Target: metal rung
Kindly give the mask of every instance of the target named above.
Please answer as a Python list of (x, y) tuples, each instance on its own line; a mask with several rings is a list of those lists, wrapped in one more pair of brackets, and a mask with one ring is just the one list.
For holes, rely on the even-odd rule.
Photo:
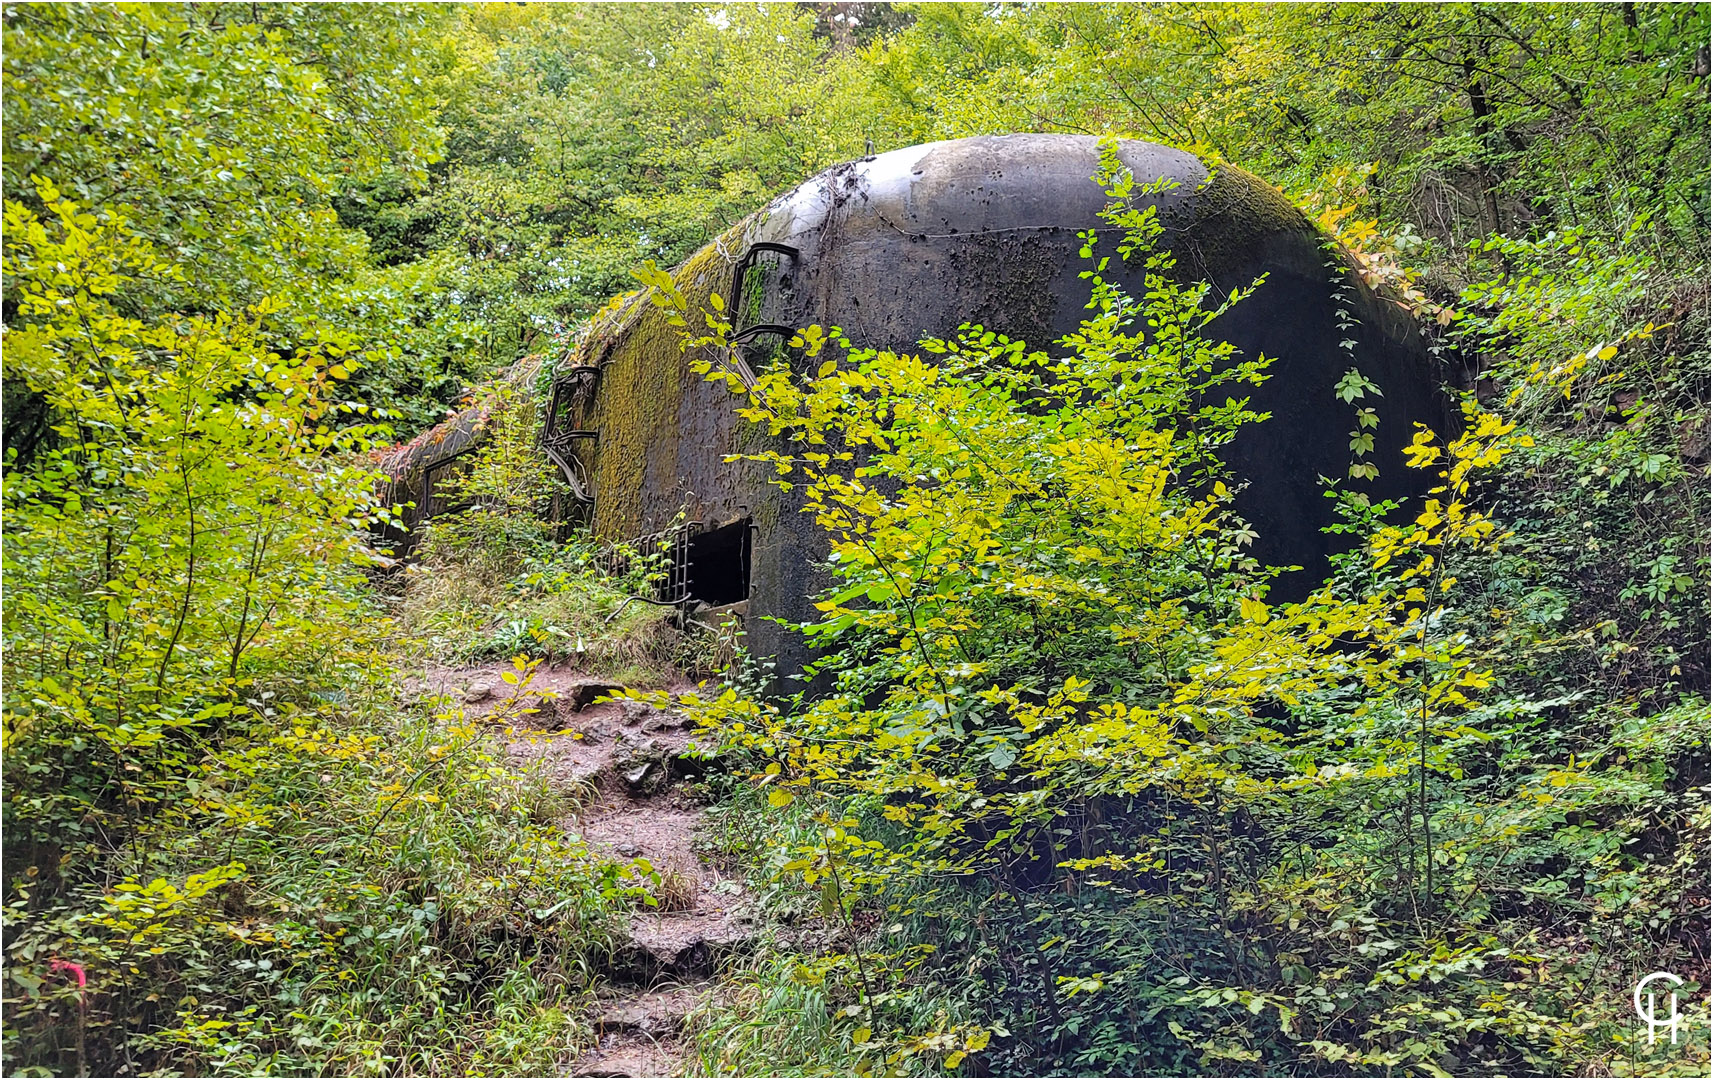
[(732, 336), (728, 339), (731, 344), (742, 344), (762, 334), (775, 334), (789, 338), (799, 332), (794, 328), (778, 324), (756, 324)]
[(573, 497), (579, 503), (590, 504), (594, 503), (594, 496), (588, 485), (579, 474), (582, 470), (581, 463), (574, 458), (569, 459), (561, 455), (555, 446), (550, 444), (544, 448), (548, 456), (561, 470), (563, 476), (572, 491)]
[[(763, 241), (752, 244), (734, 268), (728, 307), (735, 320), (740, 308), (742, 291), (746, 273), (753, 265), (757, 256), (763, 252), (771, 252), (782, 255), (796, 262), (801, 258), (800, 250), (789, 245)], [(794, 334), (795, 330), (771, 324), (761, 324), (739, 330), (734, 326), (734, 333), (728, 340), (734, 344), (740, 343), (759, 333), (781, 333), (787, 335)]]

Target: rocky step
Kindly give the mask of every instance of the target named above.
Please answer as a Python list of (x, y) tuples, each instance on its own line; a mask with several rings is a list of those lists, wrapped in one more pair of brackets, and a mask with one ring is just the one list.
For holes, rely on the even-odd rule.
[(712, 990), (713, 983), (693, 983), (660, 987), (637, 995), (601, 1001), (595, 1021), (596, 1032), (601, 1035), (622, 1034), (640, 1034), (658, 1039), (675, 1036), (681, 1033), (688, 1017), (703, 997)]
[(516, 696), (519, 700), (528, 699), (529, 704), (550, 716), (584, 712), (599, 699), (618, 694), (625, 688), (612, 680), (574, 677), (566, 678), (538, 674), (521, 690), (504, 678), (511, 672), (489, 672), (484, 670), (463, 684), (457, 692), (466, 705), (478, 705), (488, 702), (502, 702)]
[(598, 1046), (575, 1060), (567, 1071), (572, 1077), (666, 1077), (679, 1072), (680, 1063), (677, 1046), (673, 1040), (664, 1040), (639, 1032), (615, 1032), (601, 1037)]
[(742, 912), (723, 910), (699, 910), (651, 915), (634, 915), (624, 940), (620, 942), (607, 966), (607, 973), (614, 982), (648, 986), (664, 980), (688, 981), (711, 978), (722, 960), (753, 952), (758, 937), (753, 919)]
[(615, 1077), (666, 1076), (678, 1071), (678, 1043), (687, 1019), (703, 997), (712, 991), (712, 983), (667, 984), (636, 995), (605, 998), (599, 1003), (594, 1022), (598, 1045), (578, 1058), (569, 1069), (571, 1075), (590, 1077), (604, 1076)]

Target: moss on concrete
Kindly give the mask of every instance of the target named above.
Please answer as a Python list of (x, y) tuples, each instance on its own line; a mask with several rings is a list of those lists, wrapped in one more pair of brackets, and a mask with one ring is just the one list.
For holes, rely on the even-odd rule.
[[(571, 363), (601, 367), (597, 411), (599, 435), (595, 473), (596, 505), (592, 531), (606, 539), (628, 539), (662, 524), (645, 520), (646, 481), (652, 468), (661, 477), (676, 472), (681, 406), (687, 387), (700, 377), (690, 370), (681, 343), (682, 329), (669, 324), (665, 312), (653, 304), (651, 288), (624, 297), (595, 318)], [(747, 221), (737, 225), (672, 271), (675, 280), (693, 312), (705, 310), (711, 293), (725, 289), (732, 263), (729, 254), (738, 250)]]
[[(1311, 222), (1281, 191), (1261, 178), (1235, 166), (1221, 163), (1210, 169), (1210, 176), (1193, 201), (1193, 218), (1181, 235), (1171, 237), (1171, 244), (1198, 277), (1228, 285), (1228, 279), (1260, 264), (1304, 250), (1302, 245), (1278, 242), (1292, 235), (1319, 236)], [(1314, 272), (1312, 267), (1299, 267), (1306, 272)]]

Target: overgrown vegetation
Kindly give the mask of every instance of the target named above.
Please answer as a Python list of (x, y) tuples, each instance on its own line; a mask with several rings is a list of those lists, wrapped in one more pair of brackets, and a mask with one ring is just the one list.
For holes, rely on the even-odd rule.
[[(845, 1071), (894, 1071), (929, 1053), (948, 1069), (977, 1053), (998, 1072), (1126, 1073), (1285, 1070), (1546, 1071), (1700, 1066), (1701, 1057), (1647, 1050), (1628, 1034), (1628, 986), (1659, 957), (1699, 964), (1703, 913), (1685, 871), (1705, 862), (1706, 796), (1690, 783), (1706, 753), (1706, 699), (1668, 679), (1623, 697), (1541, 675), (1572, 678), (1510, 605), (1541, 555), (1478, 505), (1509, 458), (1540, 449), (1516, 423), (1468, 402), (1465, 433), (1447, 446), (1423, 429), (1410, 449), (1415, 466), (1439, 470), (1441, 484), (1408, 526), (1381, 526), (1358, 496), (1347, 503), (1368, 539), (1306, 603), (1268, 606), (1265, 571), (1241, 554), (1247, 526), (1228, 512), (1229, 481), (1213, 452), (1246, 422), (1240, 384), (1265, 378), (1264, 361), (1237, 363), (1199, 332), (1231, 303), (1173, 283), (1152, 213), (1129, 208), (1134, 182), (1112, 158), (1105, 168), (1121, 257), (1143, 264), (1145, 296), (1115, 292), (1088, 233), (1095, 314), (1051, 356), (972, 327), (911, 357), (851, 347), (806, 380), (779, 366), (748, 391), (748, 416), (795, 446), (757, 456), (800, 485), (831, 538), (835, 588), (806, 632), (826, 650), (833, 693), (778, 702), (737, 692), (687, 701), (713, 738), (747, 764), (783, 820), (762, 820), (766, 872), (818, 891), (849, 943), (796, 971), (832, 998)], [(788, 1072), (796, 1048), (753, 1039), (740, 1050), (719, 1023), (709, 1033), (732, 1072)], [(1511, 404), (1574, 387), (1582, 360), (1510, 371)], [(814, 360), (826, 339), (811, 327), (790, 343)], [(1702, 494), (1679, 487), (1677, 506), (1703, 513)], [(960, 1025), (926, 1003), (966, 1002)], [(680, 305), (666, 276), (647, 281)], [(724, 346), (718, 330), (686, 347)], [(1472, 317), (1463, 333), (1496, 332)]]
[(38, 190), (53, 219), (8, 204), (6, 274), (19, 315), (7, 328), (6, 371), (48, 402), (58, 441), (7, 477), (6, 607), (7, 1063), (13, 1072), (528, 1071), (551, 1063), (555, 1046), (584, 1034), (559, 1003), (586, 987), (610, 917), (634, 890), (558, 830), (556, 798), (541, 781), (499, 766), (486, 735), (456, 712), (402, 702), (393, 660), (380, 649), (387, 624), (360, 569), (373, 560), (357, 527), (375, 514), (372, 473), (342, 462), (374, 432), (367, 425), (329, 426), (339, 412), (365, 409), (341, 398), (352, 351), (337, 337), (284, 357), (258, 339), (267, 304), (232, 314), (127, 318), (119, 305), (134, 288), (178, 279), (174, 267), (114, 213), (94, 214), (43, 182)]
[[(1464, 380), (1466, 431), (1423, 434), (1411, 451), (1445, 490), (1395, 514), (1343, 496), (1352, 551), (1306, 602), (1270, 603), (1216, 455), (1263, 363), (1235, 366), (1206, 323), (1221, 299), (1167, 274), (1152, 220), (1126, 198), (1153, 178), (1105, 172), (1125, 249), (1089, 248), (1095, 308), (1082, 333), (1063, 342), (1009, 342), (972, 327), (899, 356), (806, 327), (792, 350), (817, 355), (814, 379), (770, 372), (741, 406), (793, 448), (769, 460), (806, 488), (839, 556), (816, 639), (835, 690), (816, 699), (768, 696), (739, 670), (694, 705), (735, 772), (712, 779), (714, 838), (764, 898), (771, 934), (694, 1023), (695, 1068), (710, 1073), (1706, 1073), (1708, 1067), (1708, 8), (1704, 5), (267, 5), (8, 4), (4, 10), (5, 1050), (8, 1073), (545, 1073), (589, 1040), (583, 998), (637, 885), (562, 831), (568, 797), (498, 758), (487, 722), (404, 691), (400, 667), (529, 654), (643, 682), (724, 662), (624, 598), (648, 585), (596, 573), (594, 546), (539, 523), (553, 481), (533, 442), (539, 402), (525, 352), (547, 364), (639, 263), (680, 259), (773, 193), (835, 162), (934, 138), (1037, 129), (1150, 138), (1241, 163), (1285, 187), (1374, 285), (1411, 309)], [(408, 571), (381, 573), (374, 461), (506, 372), (458, 511), (430, 524)], [(1629, 1007), (1635, 979), (1657, 969), (1683, 976), (1684, 1039), (1650, 1044)], [(1352, 426), (1352, 479), (1371, 467), (1359, 371), (1324, 404)], [(1139, 297), (1104, 286), (1100, 260), (1126, 258), (1156, 271)], [(1208, 412), (1197, 389), (1240, 402)]]
[[(324, 200), (354, 170), (395, 168), (435, 149), (424, 102), (383, 83), (384, 72), (408, 79), (421, 13), (373, 8), (350, 17), (312, 6), (226, 10), (18, 5), (6, 8), (5, 374), (5, 1068), (12, 1074), (544, 1071), (590, 1033), (577, 1007), (608, 941), (610, 919), (637, 891), (561, 831), (564, 795), (498, 761), (489, 734), (438, 703), (408, 701), (387, 644), (391, 627), (367, 576), (377, 562), (364, 529), (386, 511), (358, 454), (386, 435), (375, 402), (405, 390), (364, 376), (402, 355), (350, 311), (365, 274), (361, 237), (342, 228)], [(439, 415), (430, 395), (397, 412)]]
[(466, 469), (446, 481), (446, 497), (456, 509), (426, 521), (414, 559), (403, 568), (402, 593), (395, 607), (403, 649), (430, 661), (463, 662), (529, 653), (637, 684), (663, 682), (677, 657), (678, 635), (656, 607), (626, 602), (631, 596), (648, 595), (660, 561), (656, 553), (630, 553), (623, 574), (607, 575), (598, 564), (605, 550), (579, 533), (559, 544), (551, 518), (551, 497), (563, 484), (539, 447), (538, 362), (524, 361), (488, 387), (482, 443), (470, 453)]

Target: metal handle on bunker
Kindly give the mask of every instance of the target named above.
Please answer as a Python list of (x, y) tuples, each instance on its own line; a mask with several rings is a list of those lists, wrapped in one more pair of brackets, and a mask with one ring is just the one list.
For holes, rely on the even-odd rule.
[[(801, 255), (800, 249), (782, 243), (759, 241), (752, 244), (734, 267), (729, 302), (733, 319), (737, 319), (739, 303), (746, 275), (760, 253), (772, 251), (798, 262)], [(732, 344), (741, 344), (763, 333), (773, 333), (788, 337), (796, 332), (794, 328), (778, 324), (758, 323), (740, 330), (734, 325), (733, 332), (727, 340)]]

